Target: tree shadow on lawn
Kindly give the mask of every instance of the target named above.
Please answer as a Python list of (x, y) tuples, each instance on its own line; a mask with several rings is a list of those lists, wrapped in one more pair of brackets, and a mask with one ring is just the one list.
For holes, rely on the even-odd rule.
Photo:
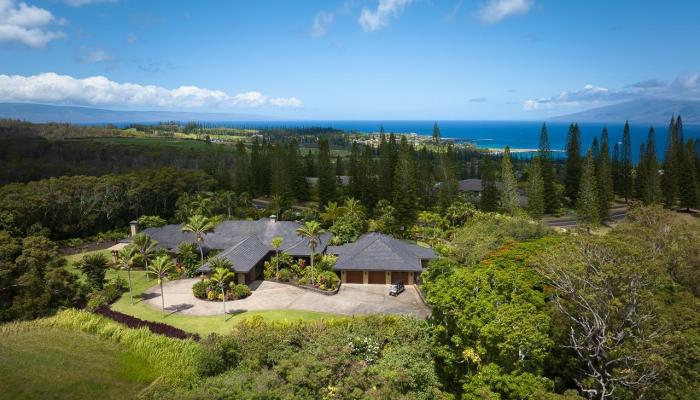
[(167, 315), (171, 315), (182, 311), (193, 308), (194, 306), (193, 304), (183, 303), (181, 304), (172, 305), (164, 308), (166, 309), (164, 310), (172, 311)]
[(241, 309), (230, 309), (225, 311), (227, 316), (226, 321), (230, 320), (230, 318), (228, 318), (229, 315), (231, 318), (236, 316), (237, 315), (242, 314), (248, 311), (249, 310)]
[(141, 302), (142, 301), (152, 299), (158, 297), (160, 297), (160, 293), (157, 293), (154, 292), (150, 293), (142, 293), (139, 297)]

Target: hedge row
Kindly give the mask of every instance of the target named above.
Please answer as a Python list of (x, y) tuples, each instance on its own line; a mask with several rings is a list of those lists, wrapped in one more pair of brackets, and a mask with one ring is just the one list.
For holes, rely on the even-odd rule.
[(144, 327), (148, 328), (151, 332), (173, 338), (180, 339), (192, 339), (196, 341), (200, 341), (200, 337), (198, 334), (190, 333), (167, 324), (142, 320), (138, 318), (113, 310), (106, 305), (104, 305), (97, 308), (94, 313), (96, 313), (132, 328), (139, 328)]

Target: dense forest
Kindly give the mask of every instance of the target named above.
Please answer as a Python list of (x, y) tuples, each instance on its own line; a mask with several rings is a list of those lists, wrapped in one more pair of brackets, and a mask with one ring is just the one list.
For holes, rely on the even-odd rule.
[[(570, 125), (566, 158), (553, 157), (545, 124), (542, 128), (540, 150), (533, 156), (488, 152), (442, 140), (437, 123), (432, 138), (417, 142), (405, 135), (381, 132), (370, 139), (323, 128), (302, 130), (280, 129), (250, 133), (236, 131), (234, 143), (222, 144), (206, 137), (217, 128), (198, 124), (91, 128), (56, 124), (38, 125), (9, 121), (0, 123), (0, 179), (0, 322), (27, 320), (56, 315), (51, 324), (92, 333), (133, 346), (167, 373), (141, 394), (148, 398), (252, 398), (551, 399), (694, 399), (700, 389), (700, 231), (695, 212), (700, 202), (700, 142), (684, 138), (680, 116), (668, 125), (669, 144), (662, 161), (656, 157), (655, 132), (652, 128), (634, 164), (628, 125), (620, 143), (611, 143), (606, 129), (588, 146), (581, 143), (578, 125)], [(198, 221), (205, 225), (224, 219), (258, 218), (272, 214), (290, 220), (316, 221), (333, 234), (333, 244), (349, 243), (365, 232), (381, 232), (429, 245), (440, 255), (422, 272), (420, 288), (433, 312), (427, 320), (383, 316), (278, 324), (255, 320), (240, 324), (228, 335), (213, 335), (198, 342), (125, 331), (85, 312), (61, 311), (70, 308), (95, 309), (114, 300), (131, 288), (121, 279), (105, 280), (108, 260), (100, 255), (87, 255), (68, 266), (59, 245), (115, 229), (125, 237), (129, 220), (138, 219), (142, 227)], [(174, 256), (158, 250), (146, 235), (140, 235), (131, 259), (123, 261), (130, 271), (165, 267), (171, 255), (178, 267), (158, 274), (158, 280), (190, 277), (187, 265), (199, 266), (200, 256), (194, 243), (183, 243)], [(564, 232), (548, 228), (542, 218), (573, 215), (580, 225)], [(481, 195), (459, 192), (459, 179), (482, 178)], [(611, 222), (608, 208), (615, 202), (630, 206), (624, 221)], [(174, 131), (199, 135), (197, 140), (168, 137)]]

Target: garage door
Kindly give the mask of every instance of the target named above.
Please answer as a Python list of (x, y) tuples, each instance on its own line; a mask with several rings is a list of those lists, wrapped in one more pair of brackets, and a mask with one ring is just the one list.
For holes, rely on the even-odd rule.
[(363, 283), (363, 272), (361, 271), (346, 271), (346, 282), (349, 283)]
[(383, 271), (369, 271), (369, 283), (372, 284), (384, 284), (386, 283), (385, 272)]
[(395, 283), (399, 281), (406, 285), (408, 284), (408, 272), (392, 272), (391, 277), (392, 284), (393, 283)]

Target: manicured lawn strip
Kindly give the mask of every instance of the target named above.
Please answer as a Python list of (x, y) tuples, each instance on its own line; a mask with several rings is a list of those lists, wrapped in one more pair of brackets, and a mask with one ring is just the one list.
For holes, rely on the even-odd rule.
[(64, 257), (67, 263), (67, 267), (72, 270), (72, 264), (80, 260), (85, 255), (102, 253), (111, 261), (111, 255), (110, 251), (106, 249), (101, 249), (103, 250), (98, 250), (90, 251), (68, 255)]
[(10, 399), (120, 399), (133, 398), (156, 378), (158, 373), (148, 367), (148, 363), (138, 354), (127, 350), (124, 346), (101, 339), (96, 336), (83, 332), (53, 327), (38, 326), (25, 331), (4, 332), (0, 339), (0, 397)]
[(221, 315), (213, 316), (194, 316), (174, 313), (162, 315), (160, 310), (138, 303), (131, 305), (127, 295), (112, 305), (112, 309), (144, 320), (165, 323), (192, 333), (196, 333), (203, 337), (211, 333), (227, 334), (235, 324), (250, 317), (259, 316), (267, 320), (281, 321), (288, 320), (325, 320), (341, 318), (343, 317), (335, 314), (293, 310), (278, 310), (250, 311), (235, 315), (228, 315), (225, 323)]

